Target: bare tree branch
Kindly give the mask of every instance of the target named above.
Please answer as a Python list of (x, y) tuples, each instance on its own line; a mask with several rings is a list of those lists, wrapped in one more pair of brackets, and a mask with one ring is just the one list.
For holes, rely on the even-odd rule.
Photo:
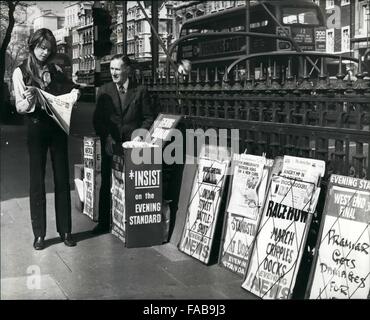
[[(30, 4), (22, 3), (19, 1), (0, 1), (0, 10), (2, 14), (0, 22), (1, 27), (1, 33), (0, 38), (1, 36), (2, 41), (0, 49), (0, 101), (4, 101), (4, 89), (5, 61), (8, 47), (10, 42), (13, 29), (16, 22), (15, 13), (17, 6), (20, 6), (20, 8), (24, 8)], [(4, 110), (0, 109), (0, 117), (4, 116), (3, 115), (3, 111)], [(5, 104), (1, 104), (2, 109)]]

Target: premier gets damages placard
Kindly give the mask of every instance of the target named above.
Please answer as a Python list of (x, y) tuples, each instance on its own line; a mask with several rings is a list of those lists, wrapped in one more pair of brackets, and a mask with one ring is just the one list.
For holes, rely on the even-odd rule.
[(370, 218), (370, 181), (338, 175), (331, 175), (328, 189), (318, 242), (316, 249), (316, 254), (310, 279), (310, 292), (306, 295), (311, 299), (367, 299), (370, 288), (370, 230), (369, 226)]

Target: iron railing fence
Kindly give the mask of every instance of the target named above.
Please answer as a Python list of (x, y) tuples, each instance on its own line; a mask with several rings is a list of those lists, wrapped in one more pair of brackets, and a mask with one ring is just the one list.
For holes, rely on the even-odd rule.
[[(283, 155), (291, 155), (326, 160), (328, 175), (334, 173), (364, 178), (370, 178), (369, 160), (370, 156), (370, 82), (360, 68), (355, 80), (345, 78), (340, 64), (338, 76), (329, 78), (322, 67), (317, 81), (312, 81), (305, 70), (300, 80), (292, 76), (289, 65), (285, 75), (277, 76), (276, 67), (268, 77), (268, 70), (261, 66), (260, 70), (264, 70), (256, 80), (251, 75), (248, 64), (244, 78), (240, 77), (239, 72), (231, 73), (229, 77), (220, 77), (218, 70), (207, 69), (202, 79), (197, 69), (197, 77), (181, 77), (178, 82), (172, 77), (160, 75), (153, 79), (143, 77), (140, 82), (147, 85), (159, 112), (182, 115), (182, 122), (186, 128), (206, 130), (210, 128), (219, 129), (239, 129), (239, 150), (258, 155), (264, 153), (271, 158)], [(228, 143), (230, 147), (232, 142), (230, 135)], [(210, 80), (210, 73), (215, 77)]]

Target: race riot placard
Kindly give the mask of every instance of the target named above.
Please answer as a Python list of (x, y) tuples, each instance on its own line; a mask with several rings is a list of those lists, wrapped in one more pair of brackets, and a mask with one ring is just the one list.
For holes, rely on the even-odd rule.
[(83, 181), (84, 189), (84, 204), (83, 213), (90, 217), (94, 221), (98, 221), (99, 201), (99, 195), (101, 183), (101, 145), (99, 137), (84, 137), (84, 177)]
[(317, 244), (315, 256), (306, 297), (313, 299), (365, 299), (369, 296), (370, 284), (370, 230), (369, 226), (370, 218), (370, 181), (338, 175), (331, 175)]
[(242, 285), (243, 288), (264, 299), (287, 299), (291, 298), (312, 218), (312, 214), (315, 210), (320, 191), (319, 180), (323, 175), (325, 170), (325, 161), (286, 156), (285, 155), (281, 174), (272, 177), (252, 251), (245, 278)]
[[(162, 244), (163, 240), (162, 201), (162, 164), (154, 162), (154, 150), (159, 147), (143, 142), (134, 142), (130, 141), (123, 144), (123, 157), (117, 153), (114, 158), (112, 177), (112, 219), (113, 223), (112, 232), (114, 234), (124, 241), (126, 247), (140, 247), (158, 245)], [(140, 154), (143, 161), (137, 161)]]
[(232, 173), (229, 192), (229, 196), (226, 213), (226, 218), (224, 222), (224, 226), (220, 254), (220, 265), (244, 277), (245, 275), (250, 249), (255, 237), (261, 210), (265, 199), (266, 189), (269, 173), (274, 160), (269, 160), (262, 156), (258, 156), (247, 154), (233, 154)]
[(212, 246), (214, 239), (214, 235), (226, 179), (230, 162), (230, 158), (222, 159), (218, 159), (210, 157), (200, 156), (198, 161), (198, 165), (190, 197), (185, 224), (178, 248), (183, 252), (206, 264), (209, 262)]

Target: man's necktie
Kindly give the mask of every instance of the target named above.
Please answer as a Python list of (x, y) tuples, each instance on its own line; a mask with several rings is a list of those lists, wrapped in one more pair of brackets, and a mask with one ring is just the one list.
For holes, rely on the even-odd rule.
[(125, 94), (126, 90), (125, 92), (125, 89), (123, 85), (119, 87), (119, 90), (121, 94)]

